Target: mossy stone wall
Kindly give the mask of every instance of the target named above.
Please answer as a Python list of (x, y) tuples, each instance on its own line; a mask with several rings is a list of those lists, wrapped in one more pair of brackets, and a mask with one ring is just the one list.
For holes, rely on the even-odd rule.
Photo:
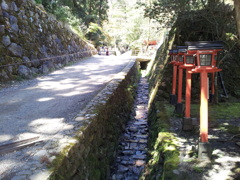
[(164, 179), (164, 174), (169, 171), (165, 164), (168, 160), (167, 153), (169, 152), (164, 148), (168, 147), (168, 143), (172, 141), (172, 134), (168, 133), (169, 123), (169, 116), (166, 108), (166, 104), (169, 104), (169, 97), (171, 93), (172, 73), (172, 66), (173, 65), (169, 64), (170, 60), (168, 53), (168, 49), (172, 49), (173, 43), (175, 39), (175, 29), (172, 29), (162, 45), (158, 48), (155, 59), (150, 63), (149, 82), (149, 110), (148, 114), (149, 132), (148, 147), (149, 151), (148, 162), (145, 170), (142, 175), (141, 180), (160, 179)]
[[(81, 57), (90, 56), (96, 52), (95, 48), (90, 45), (81, 39), (66, 25), (58, 21), (52, 16), (46, 13), (43, 8), (36, 6), (33, 0), (2, 0), (0, 6), (0, 80), (3, 81), (11, 80), (19, 76), (26, 78), (33, 76), (39, 73), (46, 73), (55, 68), (59, 68), (68, 63)], [(16, 65), (7, 66), (10, 64), (14, 64)]]

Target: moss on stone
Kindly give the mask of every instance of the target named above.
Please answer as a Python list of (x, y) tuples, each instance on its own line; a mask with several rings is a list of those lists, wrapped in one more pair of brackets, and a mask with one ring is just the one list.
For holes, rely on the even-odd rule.
[[(109, 174), (110, 165), (114, 158), (114, 153), (117, 147), (119, 138), (125, 124), (129, 118), (133, 103), (133, 96), (136, 90), (136, 85), (134, 85), (138, 80), (138, 76), (137, 66), (135, 65), (125, 78), (114, 91), (112, 95), (110, 95), (105, 99), (106, 105), (96, 106), (92, 113), (96, 115), (89, 120), (81, 122), (82, 126), (74, 138), (78, 140), (78, 143), (74, 145), (67, 149), (68, 153), (61, 153), (56, 159), (52, 165), (52, 169), (53, 173), (50, 179), (83, 179), (87, 178), (92, 180), (107, 179)], [(85, 125), (84, 122), (88, 122)]]
[[(173, 110), (171, 106), (165, 105), (158, 101), (159, 102), (155, 102), (150, 113), (149, 118), (151, 120), (149, 123), (149, 141), (148, 145), (149, 149), (149, 153), (147, 166), (144, 173), (141, 178), (142, 179), (174, 179), (174, 174), (171, 172), (176, 169), (179, 163), (179, 152), (174, 134), (169, 131), (170, 123), (169, 121), (172, 110)], [(162, 110), (158, 112), (158, 109)]]
[(169, 33), (169, 41), (165, 41), (162, 45), (158, 50), (157, 54), (154, 61), (150, 63), (150, 72), (148, 76), (149, 78), (150, 98), (149, 102), (150, 106), (149, 113), (149, 140), (148, 144), (149, 152), (147, 166), (141, 178), (142, 179), (177, 179), (172, 171), (178, 166), (179, 162), (179, 152), (174, 134), (170, 132), (170, 118), (175, 108), (165, 103), (168, 102), (168, 90), (170, 93), (169, 84), (168, 86), (170, 80), (168, 78), (171, 72), (170, 68), (168, 64), (169, 58), (167, 51), (172, 47), (174, 41), (175, 35), (175, 28)]

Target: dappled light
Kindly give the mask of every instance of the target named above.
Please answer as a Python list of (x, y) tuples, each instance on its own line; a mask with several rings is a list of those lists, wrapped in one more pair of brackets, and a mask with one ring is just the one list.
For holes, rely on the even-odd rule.
[(240, 102), (240, 52), (240, 1), (236, 0), (123, 0), (50, 0), (38, 0), (26, 1), (2, 0), (0, 4), (1, 33), (0, 51), (2, 55), (0, 59), (0, 179), (12, 180), (25, 179), (97, 179), (121, 180), (130, 179), (156, 179), (167, 180), (171, 179), (218, 180), (224, 179), (232, 180), (240, 178)]
[[(52, 73), (45, 77), (41, 77), (37, 79), (37, 86), (19, 86), (19, 92), (14, 93), (9, 97), (5, 96), (1, 103), (5, 104), (5, 108), (0, 111), (2, 115), (7, 113), (7, 108), (13, 112), (22, 111), (26, 108), (32, 109), (30, 112), (23, 113), (23, 117), (15, 117), (15, 113), (7, 116), (2, 116), (0, 129), (2, 129), (1, 134), (1, 141), (2, 143), (14, 136), (16, 138), (19, 130), (20, 136), (21, 128), (37, 133), (55, 134), (67, 125), (65, 121), (69, 121), (75, 115), (67, 116), (63, 113), (56, 119), (55, 115), (50, 115), (49, 113), (57, 106), (57, 101), (66, 105), (57, 110), (65, 112), (69, 110), (70, 103), (75, 103), (75, 101), (72, 102), (64, 98), (71, 97), (77, 99), (74, 97), (79, 97), (83, 95), (91, 96), (92, 93), (101, 89), (102, 85), (110, 81), (114, 74), (114, 69), (118, 68), (118, 71), (121, 71), (128, 61), (128, 59), (120, 58), (119, 60), (108, 57), (94, 57), (96, 63), (89, 63), (88, 60), (83, 60), (83, 65), (78, 65), (67, 67), (62, 70), (59, 70)], [(12, 131), (12, 129), (3, 129), (5, 120), (10, 119), (12, 120), (17, 119), (27, 125), (29, 127), (20, 126), (18, 130)], [(81, 109), (86, 99), (81, 97), (78, 101), (78, 111)], [(44, 111), (48, 113), (50, 117), (40, 118), (40, 117), (44, 116)], [(24, 102), (26, 102), (30, 97), (33, 101), (25, 105)], [(68, 73), (68, 77), (64, 77), (63, 73)], [(21, 91), (27, 93), (24, 95), (20, 95)], [(31, 112), (35, 112), (35, 115), (29, 116)], [(104, 72), (108, 75), (103, 75)], [(15, 132), (12, 137), (12, 132)], [(57, 77), (59, 81), (56, 81)], [(16, 109), (12, 108), (16, 106)], [(51, 124), (47, 124), (48, 121)], [(36, 94), (32, 97), (30, 96)], [(123, 76), (124, 74), (119, 75)]]
[[(25, 83), (20, 84), (13, 88), (9, 88), (1, 91), (2, 95), (0, 104), (5, 108), (0, 108), (1, 119), (0, 130), (0, 145), (11, 143), (24, 140), (33, 139), (39, 144), (30, 148), (34, 151), (37, 151), (43, 145), (54, 147), (57, 154), (66, 144), (73, 143), (70, 139), (74, 134), (76, 121), (80, 127), (84, 122), (78, 120), (74, 121), (75, 117), (98, 92), (104, 88), (106, 84), (114, 78), (121, 78), (125, 76), (125, 73), (120, 73), (129, 62), (129, 56), (116, 58), (110, 57), (95, 56), (81, 61), (73, 65), (54, 72), (47, 75)], [(26, 152), (22, 154), (22, 158), (29, 158), (28, 153), (29, 148), (26, 148)], [(39, 155), (35, 157), (36, 159), (43, 158), (45, 151), (42, 151)], [(13, 162), (15, 167), (19, 163), (20, 159)], [(0, 156), (1, 164), (6, 157)], [(8, 128), (4, 128), (10, 124), (12, 125)], [(49, 161), (46, 157), (44, 161)], [(117, 73), (119, 77), (115, 77)], [(15, 155), (11, 153), (13, 158)], [(61, 140), (58, 143), (57, 139)], [(9, 163), (11, 159), (9, 156)]]
[(13, 139), (13, 136), (5, 134), (4, 135), (0, 135), (0, 143), (4, 143), (6, 141), (10, 141), (8, 140)]
[(53, 100), (55, 98), (49, 97), (45, 97), (47, 98), (40, 98), (36, 100), (40, 102), (41, 102)]
[(50, 134), (54, 135), (55, 134), (59, 131), (64, 129), (66, 127), (66, 123), (64, 123), (64, 119), (62, 118), (56, 119), (58, 118), (50, 118), (52, 119), (44, 118), (40, 118), (42, 119), (38, 119), (34, 120), (28, 125), (32, 132), (39, 133)]
[(24, 166), (24, 162), (19, 163), (16, 159), (12, 159), (10, 156), (10, 158), (2, 161), (0, 162), (5, 166), (3, 170), (3, 168), (0, 168), (0, 174), (3, 174), (5, 170), (10, 171), (11, 171), (12, 167), (17, 164), (17, 166), (22, 167), (20, 166)]

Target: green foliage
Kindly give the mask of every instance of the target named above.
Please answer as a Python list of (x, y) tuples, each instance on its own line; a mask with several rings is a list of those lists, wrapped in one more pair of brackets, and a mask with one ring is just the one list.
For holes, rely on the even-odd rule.
[[(239, 111), (240, 107), (240, 103), (218, 103), (220, 104), (209, 105), (209, 110), (208, 108), (209, 114), (209, 119), (215, 121), (213, 120), (220, 119), (226, 119), (228, 120), (234, 118), (240, 118), (240, 114)], [(194, 117), (199, 117), (199, 113), (200, 105), (198, 104), (192, 104), (191, 107), (191, 115)]]
[(103, 44), (103, 42), (104, 42), (107, 35), (106, 34), (103, 30), (98, 24), (94, 23), (90, 23), (89, 28), (87, 30), (86, 35), (87, 39), (91, 40), (95, 46), (96, 47), (97, 47)]
[(154, 2), (149, 4), (143, 3), (139, 3), (140, 6), (144, 6), (145, 8), (145, 16), (158, 21), (164, 26), (171, 27), (171, 24), (178, 18), (188, 14), (190, 12), (188, 11), (199, 9), (204, 7), (205, 5), (206, 7), (206, 1), (198, 0), (191, 1), (187, 0), (159, 0), (155, 1), (152, 1)]
[(25, 80), (21, 77), (16, 75), (12, 75), (12, 79), (18, 81), (20, 81), (18, 82)]
[(218, 127), (219, 129), (223, 131), (227, 131), (227, 132), (235, 134), (240, 133), (240, 126), (231, 125), (225, 124), (220, 124)]
[[(152, 18), (162, 23), (162, 26), (168, 27), (173, 25), (174, 28), (176, 28), (176, 36), (174, 44), (177, 45), (184, 45), (184, 41), (208, 41), (219, 40), (223, 41), (225, 45), (225, 49), (222, 53), (217, 64), (219, 68), (223, 69), (222, 72), (225, 86), (229, 95), (236, 98), (240, 98), (240, 75), (239, 71), (240, 61), (239, 62), (240, 55), (240, 51), (239, 40), (237, 34), (236, 24), (235, 17), (235, 13), (233, 10), (233, 6), (228, 4), (224, 3), (224, 1), (202, 1), (198, 0), (192, 1), (181, 0), (177, 1), (164, 0), (162, 1), (155, 1), (151, 4), (144, 4), (145, 10), (145, 16)], [(193, 91), (199, 88), (197, 83), (193, 83)], [(220, 85), (218, 90), (221, 90)], [(217, 92), (221, 93), (221, 91), (215, 91)], [(217, 95), (216, 93), (216, 97), (220, 97)]]
[(42, 0), (36, 0), (34, 1), (38, 4), (42, 4)]
[[(169, 120), (172, 115), (173, 111), (172, 106), (164, 104), (160, 102), (155, 102), (151, 111), (149, 119), (151, 119), (149, 126), (150, 126), (149, 139), (149, 158), (147, 167), (144, 174), (141, 179), (174, 179), (175, 177), (172, 171), (178, 167), (179, 161), (179, 152), (176, 139), (173, 133), (169, 132), (170, 123)], [(156, 113), (157, 108), (160, 111)]]
[(122, 0), (112, 2), (110, 5), (109, 12), (108, 14), (109, 18), (108, 22), (104, 22), (104, 28), (112, 38), (112, 45), (116, 46), (120, 49), (125, 49), (129, 48), (134, 49), (142, 49), (143, 42), (146, 40), (159, 40), (160, 38), (159, 34), (160, 34), (159, 30), (157, 29), (158, 25), (157, 23), (153, 23), (149, 18), (144, 18), (144, 13), (143, 8), (136, 5), (136, 0), (132, 1)]
[(63, 22), (68, 22), (68, 18), (71, 18), (73, 16), (72, 12), (71, 12), (69, 7), (67, 6), (61, 6), (55, 10), (54, 13), (55, 14), (57, 19)]
[(204, 171), (203, 167), (195, 166), (194, 165), (193, 170), (198, 173), (202, 173)]
[(107, 13), (108, 7), (107, 0), (70, 0), (72, 1), (66, 0), (35, 0), (37, 4), (42, 4), (45, 9), (50, 13), (56, 16), (57, 19), (70, 25), (71, 27), (80, 37), (84, 38), (87, 28), (91, 23), (97, 23), (100, 27), (103, 22), (103, 21), (107, 20)]
[(38, 4), (42, 4), (48, 12), (52, 13), (52, 14), (56, 15), (59, 20), (65, 20), (69, 18), (69, 14), (71, 16), (73, 15), (80, 19), (84, 22), (84, 24), (88, 26), (91, 22), (100, 24), (105, 20), (107, 19), (107, 11), (108, 7), (107, 0), (70, 0), (72, 1), (64, 0), (50, 0), (52, 1), (46, 0), (35, 0)]

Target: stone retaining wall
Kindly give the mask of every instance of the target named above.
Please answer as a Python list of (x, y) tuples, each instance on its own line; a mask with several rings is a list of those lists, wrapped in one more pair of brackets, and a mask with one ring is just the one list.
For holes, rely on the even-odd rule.
[(54, 179), (58, 180), (62, 179), (66, 180), (69, 179), (73, 180), (88, 179), (95, 180), (104, 179), (108, 179), (110, 164), (113, 160), (115, 151), (117, 147), (120, 134), (123, 128), (130, 116), (130, 114), (134, 100), (134, 95), (136, 91), (136, 85), (138, 78), (138, 73), (139, 65), (133, 58), (124, 70), (116, 75), (113, 79), (86, 107), (86, 108), (79, 113), (75, 120), (78, 122), (79, 130), (74, 139), (68, 141), (69, 143), (57, 157), (53, 161), (51, 165), (52, 169), (52, 173), (49, 179)]
[(17, 78), (20, 76), (26, 78), (33, 76), (39, 73), (46, 73), (51, 70), (62, 67), (64, 65), (81, 57), (90, 56), (96, 53), (95, 48), (85, 42), (66, 25), (56, 20), (53, 16), (49, 15), (41, 8), (35, 5), (34, 0), (2, 0), (0, 7), (0, 80), (4, 81)]

